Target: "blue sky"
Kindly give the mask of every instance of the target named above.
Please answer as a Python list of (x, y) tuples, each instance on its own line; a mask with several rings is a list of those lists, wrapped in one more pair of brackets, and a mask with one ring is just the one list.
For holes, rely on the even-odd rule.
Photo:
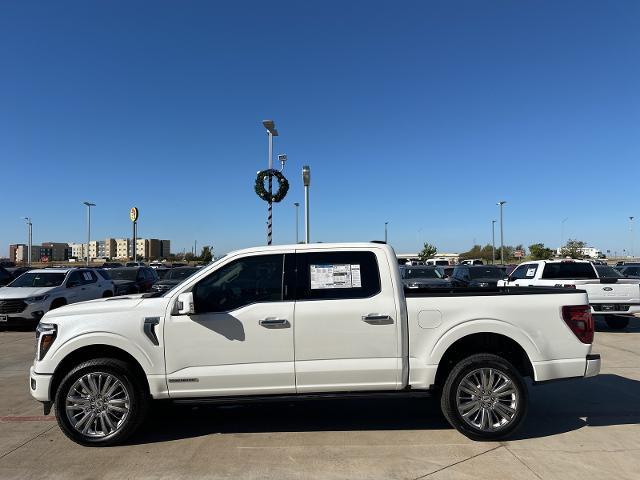
[(505, 244), (560, 243), (562, 218), (567, 218), (564, 236), (582, 239), (604, 250), (621, 251), (630, 245), (628, 215), (640, 215), (638, 184), (640, 174), (640, 2), (581, 1), (481, 2), (476, 1), (350, 2), (138, 2), (129, 0), (104, 2), (3, 2), (0, 8), (0, 174), (3, 195), (0, 205), (0, 255), (6, 255), (10, 243), (25, 241), (24, 215), (33, 217), (35, 241), (84, 241), (86, 232), (84, 199), (94, 201), (92, 238), (130, 236), (129, 207), (140, 208), (139, 235), (171, 239), (174, 251), (212, 243), (217, 253), (265, 242), (266, 204), (252, 192), (256, 172), (267, 167), (267, 140), (260, 120), (273, 117), (280, 132), (274, 153), (288, 153), (289, 196), (274, 208), (274, 243), (294, 242), (294, 201), (303, 202), (300, 167), (311, 165), (312, 241), (358, 241), (384, 238), (384, 222), (389, 221), (389, 239), (397, 250), (416, 251), (422, 241), (434, 242), (441, 251), (459, 251), (491, 240), (491, 218), (498, 218), (496, 200), (505, 199)]

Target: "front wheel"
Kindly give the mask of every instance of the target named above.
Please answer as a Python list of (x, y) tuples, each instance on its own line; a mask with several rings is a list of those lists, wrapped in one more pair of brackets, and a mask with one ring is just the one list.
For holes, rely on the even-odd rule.
[(612, 329), (617, 329), (615, 330), (623, 329), (627, 327), (629, 323), (629, 318), (620, 316), (606, 315), (605, 317), (605, 321), (608, 327)]
[(476, 354), (460, 361), (451, 371), (444, 385), (441, 400), (441, 407), (444, 415), (450, 424), (464, 435), (474, 440), (499, 440), (512, 435), (521, 425), (526, 415), (528, 404), (526, 385), (523, 378), (513, 365), (502, 357), (491, 354)]
[(55, 396), (55, 415), (61, 429), (66, 436), (75, 442), (87, 446), (106, 446), (121, 443), (135, 431), (143, 421), (148, 405), (147, 396), (138, 379), (133, 377), (129, 365), (117, 359), (102, 358), (84, 362), (69, 372), (61, 382)]

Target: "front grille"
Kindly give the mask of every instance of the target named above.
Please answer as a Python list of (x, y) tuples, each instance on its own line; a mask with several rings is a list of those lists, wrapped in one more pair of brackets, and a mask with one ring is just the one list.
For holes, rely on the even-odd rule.
[(0, 300), (0, 314), (4, 314), (21, 313), (25, 309), (27, 305), (24, 301), (16, 299), (9, 299), (7, 300)]
[(628, 311), (630, 307), (629, 305), (621, 304), (594, 304), (593, 307), (594, 311), (601, 312), (615, 312)]

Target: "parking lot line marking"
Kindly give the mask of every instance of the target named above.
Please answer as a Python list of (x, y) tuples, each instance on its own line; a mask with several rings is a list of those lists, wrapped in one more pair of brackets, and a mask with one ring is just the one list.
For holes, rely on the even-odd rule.
[(18, 422), (39, 421), (55, 421), (55, 416), (48, 416), (42, 415), (40, 416), (0, 416), (0, 422)]

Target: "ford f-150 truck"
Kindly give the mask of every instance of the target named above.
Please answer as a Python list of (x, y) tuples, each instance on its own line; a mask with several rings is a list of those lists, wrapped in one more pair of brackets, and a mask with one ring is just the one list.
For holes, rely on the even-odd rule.
[(594, 266), (591, 262), (579, 260), (541, 260), (521, 264), (513, 271), (506, 281), (501, 283), (505, 286), (532, 286), (578, 288), (586, 291), (594, 315), (602, 315), (610, 328), (617, 329), (625, 328), (629, 322), (629, 318), (636, 313), (640, 313), (640, 280), (626, 278), (614, 271), (611, 267), (598, 265)]
[(273, 400), (296, 397), (411, 396), (440, 395), (441, 408), (451, 425), (472, 439), (498, 439), (512, 434), (524, 421), (528, 400), (526, 376), (536, 382), (596, 375), (600, 369), (600, 356), (591, 354), (594, 328), (586, 293), (579, 290), (527, 288), (461, 289), (404, 289), (394, 251), (390, 246), (376, 243), (316, 244), (251, 248), (235, 252), (203, 268), (168, 292), (112, 298), (70, 305), (46, 313), (37, 329), (37, 354), (29, 375), (32, 397), (44, 403), (45, 415), (53, 407), (60, 427), (69, 438), (83, 445), (109, 445), (121, 442), (139, 426), (152, 399), (169, 399), (180, 402)]

